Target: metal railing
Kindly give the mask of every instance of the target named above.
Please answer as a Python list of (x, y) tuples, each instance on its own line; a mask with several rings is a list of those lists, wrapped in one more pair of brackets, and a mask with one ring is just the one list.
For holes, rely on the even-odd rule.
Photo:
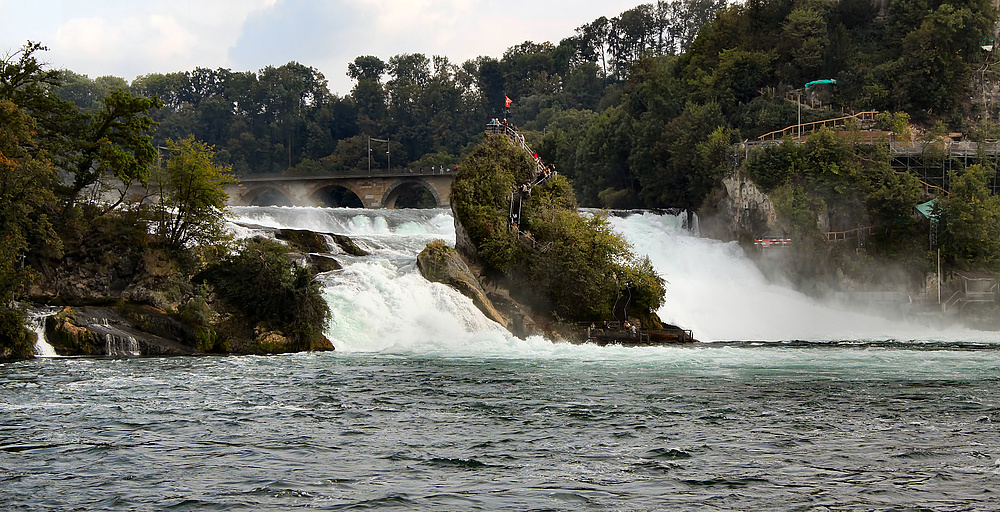
[(870, 236), (876, 233), (877, 227), (875, 226), (866, 226), (844, 231), (835, 231), (822, 233), (826, 236), (828, 241), (842, 241), (858, 237), (860, 235)]
[(761, 141), (773, 141), (780, 140), (789, 135), (796, 136), (806, 132), (811, 133), (825, 127), (835, 128), (839, 126), (846, 126), (849, 121), (858, 122), (859, 124), (872, 123), (876, 120), (877, 111), (866, 111), (852, 115), (831, 119), (793, 125), (780, 130), (773, 131), (757, 137)]
[(536, 172), (542, 172), (546, 167), (541, 163), (541, 159), (537, 157), (537, 154), (526, 144), (524, 136), (520, 134), (514, 126), (504, 121), (502, 123), (494, 117), (487, 125), (486, 131), (490, 133), (506, 135), (515, 145), (531, 156), (535, 163), (536, 167)]

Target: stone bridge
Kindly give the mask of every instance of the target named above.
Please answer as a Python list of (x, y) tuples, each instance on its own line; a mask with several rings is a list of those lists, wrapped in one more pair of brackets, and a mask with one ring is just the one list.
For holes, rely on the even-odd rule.
[[(428, 194), (433, 198), (434, 206), (447, 208), (450, 204), (450, 189), (455, 170), (443, 168), (412, 170), (406, 169), (354, 172), (326, 175), (295, 176), (281, 175), (253, 176), (241, 178), (240, 183), (226, 186), (225, 190), (229, 195), (228, 206), (238, 206), (272, 204), (296, 206), (361, 206), (365, 208), (394, 208), (401, 194)], [(340, 198), (347, 197), (346, 204), (330, 204), (331, 193)]]

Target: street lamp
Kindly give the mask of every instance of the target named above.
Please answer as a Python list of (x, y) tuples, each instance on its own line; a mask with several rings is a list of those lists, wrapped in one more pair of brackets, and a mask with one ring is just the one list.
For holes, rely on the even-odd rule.
[(389, 170), (389, 139), (381, 139), (373, 138), (369, 136), (368, 139), (368, 155), (369, 177), (371, 174), (371, 166), (372, 154), (371, 143), (372, 141), (379, 142), (383, 142), (387, 144), (386, 154), (387, 156), (387, 174)]

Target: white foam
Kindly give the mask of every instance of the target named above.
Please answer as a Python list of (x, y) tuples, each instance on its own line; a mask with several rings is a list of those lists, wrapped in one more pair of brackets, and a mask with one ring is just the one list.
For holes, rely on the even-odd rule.
[(634, 245), (636, 252), (648, 255), (655, 267), (667, 281), (665, 305), (657, 312), (663, 320), (692, 329), (700, 341), (867, 340), (1000, 341), (996, 333), (957, 328), (943, 329), (851, 311), (833, 304), (822, 303), (803, 294), (769, 281), (746, 256), (737, 244), (696, 237), (680, 228), (680, 218), (647, 213), (623, 218), (611, 217), (612, 226)]

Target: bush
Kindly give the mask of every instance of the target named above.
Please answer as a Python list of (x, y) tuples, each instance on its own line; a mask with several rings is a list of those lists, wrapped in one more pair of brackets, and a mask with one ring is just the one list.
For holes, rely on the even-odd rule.
[(226, 257), (206, 270), (203, 276), (227, 302), (239, 310), (255, 323), (264, 323), (266, 327), (283, 332), (298, 350), (314, 349), (322, 341), (324, 328), (330, 316), (329, 308), (322, 295), (319, 283), (308, 269), (295, 265), (290, 259), (284, 246), (271, 240), (257, 238), (251, 240), (237, 253)]
[(34, 335), (25, 328), (26, 316), (22, 309), (6, 305), (0, 305), (0, 361), (24, 359), (32, 356)]

